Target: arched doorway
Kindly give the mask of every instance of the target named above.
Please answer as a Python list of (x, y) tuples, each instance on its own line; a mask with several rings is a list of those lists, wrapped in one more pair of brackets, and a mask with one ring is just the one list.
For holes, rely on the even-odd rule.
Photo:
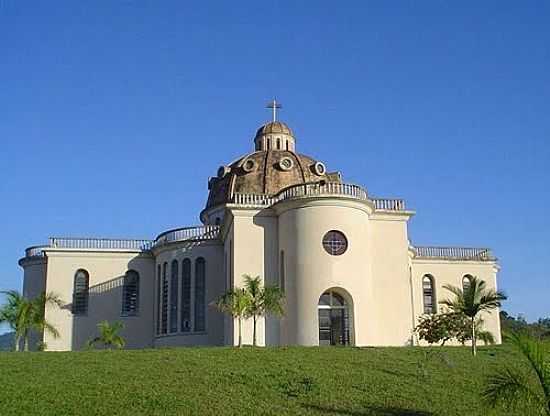
[(344, 296), (333, 290), (328, 290), (322, 294), (319, 300), (318, 307), (319, 335), (319, 345), (351, 345), (350, 334), (350, 306)]

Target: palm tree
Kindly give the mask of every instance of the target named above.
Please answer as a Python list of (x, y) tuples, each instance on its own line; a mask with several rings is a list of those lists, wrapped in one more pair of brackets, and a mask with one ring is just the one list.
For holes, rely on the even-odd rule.
[(476, 339), (476, 318), (480, 312), (489, 311), (493, 310), (501, 306), (501, 302), (507, 298), (503, 293), (490, 289), (486, 289), (486, 282), (476, 277), (471, 277), (470, 284), (464, 291), (460, 288), (450, 285), (444, 285), (443, 287), (454, 295), (454, 299), (447, 299), (439, 303), (448, 307), (451, 312), (463, 315), (469, 318), (471, 322), (472, 354), (475, 356), (477, 352)]
[(18, 292), (19, 291), (12, 290), (0, 292), (6, 296), (6, 302), (0, 309), (0, 323), (5, 323), (9, 325), (11, 329), (15, 331), (15, 351), (20, 351), (21, 338), (26, 338), (31, 327), (32, 303)]
[(61, 307), (63, 304), (58, 296), (52, 293), (47, 293), (43, 292), (37, 297), (33, 299), (28, 299), (21, 295), (18, 291), (12, 290), (13, 291), (0, 292), (5, 294), (7, 298), (6, 304), (0, 308), (0, 323), (7, 323), (15, 332), (15, 350), (19, 352), (21, 340), (23, 340), (24, 346), (24, 351), (29, 351), (29, 341), (31, 330), (36, 330), (40, 335), (47, 331), (56, 338), (59, 336), (57, 329), (51, 324), (45, 320), (45, 309), (47, 305), (55, 305)]
[(119, 335), (119, 332), (125, 327), (121, 322), (117, 321), (112, 324), (107, 321), (101, 321), (97, 326), (99, 330), (100, 335), (88, 341), (88, 345), (90, 348), (97, 344), (101, 344), (108, 349), (116, 348), (121, 349), (125, 346), (125, 341), (123, 337)]
[[(54, 338), (58, 338), (60, 335), (57, 329), (45, 319), (45, 311), (47, 306), (54, 306), (61, 307), (64, 305), (59, 296), (51, 292), (47, 293), (43, 291), (39, 296), (32, 300), (32, 305), (33, 309), (31, 327), (33, 329), (42, 335), (47, 331)], [(25, 339), (25, 350), (28, 351), (28, 335)]]
[(238, 318), (238, 344), (239, 348), (242, 348), (242, 320), (247, 317), (247, 312), (251, 299), (248, 293), (245, 289), (238, 289), (229, 291), (220, 297), (216, 303), (216, 307), (222, 312), (230, 314), (234, 318)]
[(527, 404), (537, 408), (537, 414), (550, 416), (550, 360), (545, 359), (545, 347), (542, 342), (521, 333), (513, 333), (507, 337), (513, 345), (527, 361), (529, 373), (517, 368), (507, 367), (503, 368), (498, 372), (491, 375), (487, 378), (485, 388), (482, 394), (485, 403), (493, 408), (500, 404), (507, 407), (520, 406)]
[(253, 317), (253, 346), (257, 346), (257, 318), (268, 314), (272, 314), (278, 316), (282, 316), (284, 313), (283, 300), (284, 302), (284, 294), (282, 290), (276, 286), (263, 286), (259, 276), (254, 277), (254, 278), (248, 275), (243, 275), (245, 282), (245, 290), (251, 298), (247, 308), (247, 315)]

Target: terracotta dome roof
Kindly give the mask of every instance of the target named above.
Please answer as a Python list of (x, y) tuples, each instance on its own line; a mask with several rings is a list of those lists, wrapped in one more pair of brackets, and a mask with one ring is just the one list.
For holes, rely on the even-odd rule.
[[(290, 186), (306, 183), (317, 182), (323, 180), (333, 182), (340, 182), (339, 174), (327, 174), (325, 166), (321, 163), (307, 156), (298, 154), (287, 150), (263, 150), (246, 155), (230, 165), (220, 167), (216, 178), (211, 178), (209, 185), (210, 191), (206, 209), (232, 201), (233, 195), (236, 193), (273, 195)], [(272, 124), (278, 124), (287, 127), (282, 123), (277, 122)]]

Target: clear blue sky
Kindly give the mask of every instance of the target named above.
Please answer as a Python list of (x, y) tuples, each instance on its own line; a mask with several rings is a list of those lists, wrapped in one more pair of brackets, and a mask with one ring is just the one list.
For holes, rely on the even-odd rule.
[(21, 288), (22, 274), (16, 263), (27, 246), (46, 242), (48, 236), (82, 236), (151, 238), (168, 228), (196, 224), (207, 197), (207, 179), (222, 165), (251, 150), (255, 128), (270, 117), (264, 103), (275, 95), (285, 106), (280, 116), (296, 131), (298, 151), (324, 160), (330, 170), (342, 170), (345, 180), (362, 184), (375, 196), (404, 197), (417, 214), (410, 223), (410, 238), (417, 244), (490, 246), (501, 260), (500, 286), (511, 296), (504, 309), (531, 319), (550, 315), (550, 273), (548, 267), (550, 240), (550, 170), (550, 3), (543, 1), (428, 2), (321, 1), (211, 2), (101, 1), (93, 2), (0, 0), (0, 231), (0, 289)]

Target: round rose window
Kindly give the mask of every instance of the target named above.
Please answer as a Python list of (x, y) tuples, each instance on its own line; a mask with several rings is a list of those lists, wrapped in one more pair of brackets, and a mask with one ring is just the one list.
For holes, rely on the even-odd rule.
[(341, 255), (347, 250), (348, 244), (347, 238), (345, 236), (341, 231), (331, 230), (324, 235), (322, 243), (324, 248), (329, 254), (334, 255)]

